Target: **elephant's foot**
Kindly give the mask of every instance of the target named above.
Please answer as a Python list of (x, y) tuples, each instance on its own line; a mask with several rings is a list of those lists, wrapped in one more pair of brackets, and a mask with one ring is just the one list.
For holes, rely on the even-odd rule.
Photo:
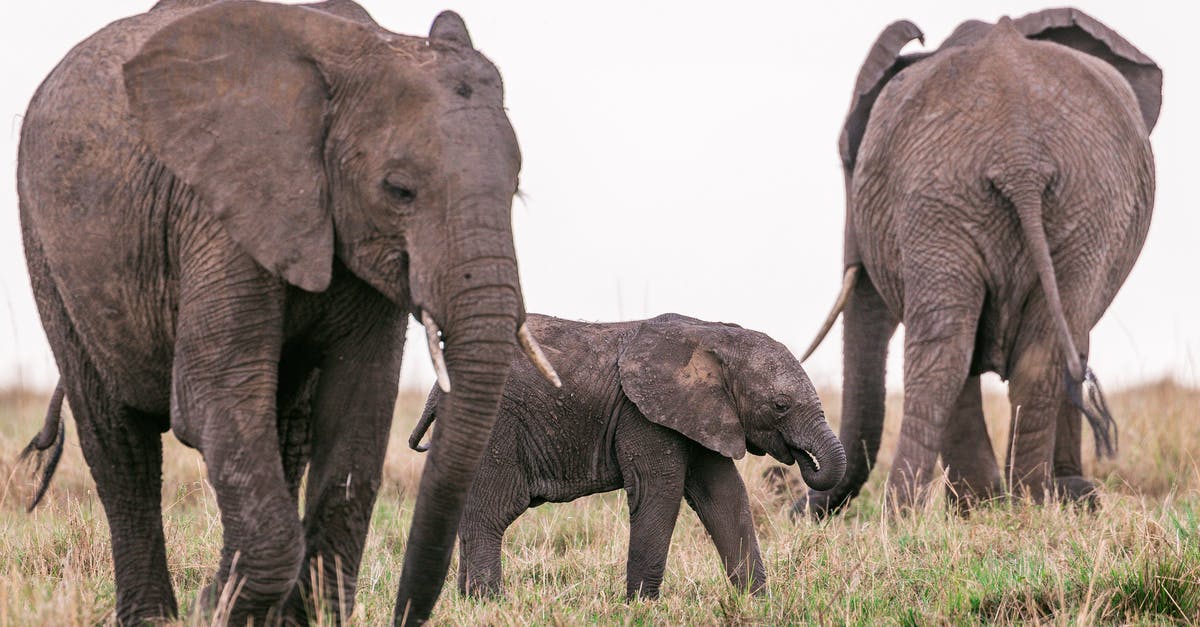
[(846, 500), (835, 496), (833, 492), (824, 492), (809, 490), (806, 496), (800, 498), (793, 505), (790, 512), (790, 516), (794, 520), (807, 514), (813, 520), (820, 521), (837, 512), (844, 504)]
[(1083, 476), (1073, 475), (1075, 476), (1063, 476), (1054, 478), (1054, 486), (1055, 492), (1061, 502), (1086, 507), (1089, 512), (1094, 512), (1098, 507), (1098, 495), (1096, 482)]
[(990, 486), (983, 490), (975, 490), (970, 484), (954, 482), (946, 486), (946, 504), (961, 517), (968, 518), (971, 512), (977, 509), (1006, 501), (1006, 493), (1003, 485), (999, 483)]

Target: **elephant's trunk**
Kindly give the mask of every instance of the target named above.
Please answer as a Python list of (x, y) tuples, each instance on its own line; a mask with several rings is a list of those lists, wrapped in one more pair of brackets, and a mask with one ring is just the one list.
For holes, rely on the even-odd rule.
[(825, 490), (832, 488), (842, 479), (846, 468), (846, 454), (840, 441), (826, 423), (823, 413), (819, 412), (816, 415), (805, 420), (803, 428), (795, 439), (789, 445), (806, 484), (812, 489)]
[(432, 451), (424, 469), (407, 546), (394, 618), (398, 624), (419, 624), (429, 617), (443, 584), (449, 566), (462, 509), (492, 430), (515, 350), (518, 326), (523, 316), (516, 266), (512, 257), (481, 256), (471, 261), (452, 266), (444, 275), (442, 328), (446, 369), (452, 383), (451, 392), (443, 394), (437, 410), (439, 427), (435, 430)]

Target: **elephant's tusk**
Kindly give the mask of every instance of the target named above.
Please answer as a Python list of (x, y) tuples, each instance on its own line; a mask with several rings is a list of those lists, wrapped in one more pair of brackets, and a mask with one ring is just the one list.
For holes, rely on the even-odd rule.
[(823, 324), (822, 328), (804, 354), (800, 361), (805, 362), (821, 343), (829, 332), (844, 308), (854, 285), (860, 266), (856, 264), (850, 266), (845, 270), (842, 288), (836, 301)]
[(422, 310), (422, 322), (426, 331), (428, 347), (440, 390), (448, 394), (452, 388), (441, 344), (440, 330), (436, 323), (428, 312)]
[(542, 376), (556, 388), (561, 388), (562, 384), (558, 375), (544, 354), (541, 348), (528, 328), (526, 323), (522, 323), (517, 333), (518, 340), (525, 354)]

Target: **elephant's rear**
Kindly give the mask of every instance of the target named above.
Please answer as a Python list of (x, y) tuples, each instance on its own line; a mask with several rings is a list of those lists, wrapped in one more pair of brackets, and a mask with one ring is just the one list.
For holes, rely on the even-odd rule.
[(185, 193), (169, 173), (152, 162), (134, 133), (124, 90), (122, 65), (157, 28), (182, 14), (167, 8), (114, 22), (73, 48), (43, 82), (32, 99), (22, 124), (17, 173), (22, 230), (34, 291), (49, 339), (60, 365), (70, 352), (79, 352), (101, 372), (108, 390), (121, 393), (125, 402), (156, 413), (167, 410), (172, 268), (159, 262), (172, 254), (165, 235), (169, 220), (175, 219), (168, 201)]
[(854, 179), (857, 230), (862, 236), (864, 258), (883, 297), (895, 311), (905, 311), (905, 275), (918, 271), (893, 262), (900, 258), (917, 267), (938, 266), (948, 253), (957, 260), (956, 275), (985, 289), (974, 369), (1005, 372), (1028, 298), (1040, 298), (1038, 275), (1007, 188), (1033, 186), (1043, 199), (1043, 225), (1058, 276), (1071, 279), (1061, 286), (1073, 327), (1085, 333), (1105, 311), (1135, 261), (1148, 229), (1154, 193), (1153, 158), (1136, 96), (1120, 74), (1104, 61), (1055, 43), (1028, 40), (1003, 22), (971, 46), (951, 49), (906, 70), (881, 93), (876, 109), (888, 112), (874, 117), (865, 135)]

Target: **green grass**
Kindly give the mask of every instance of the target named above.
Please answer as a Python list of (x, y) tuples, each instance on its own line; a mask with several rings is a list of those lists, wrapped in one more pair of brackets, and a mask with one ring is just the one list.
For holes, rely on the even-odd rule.
[[(803, 486), (794, 467), (780, 480), (763, 476), (775, 463), (758, 457), (741, 461), (770, 581), (766, 594), (753, 598), (733, 589), (723, 577), (717, 555), (695, 515), (684, 506), (675, 533), (660, 601), (626, 603), (623, 597), (628, 512), (623, 493), (610, 493), (567, 504), (548, 504), (527, 512), (508, 532), (504, 551), (506, 598), (482, 601), (460, 597), (454, 589), (454, 566), (434, 618), (440, 624), (870, 624), (903, 625), (1005, 623), (1200, 624), (1200, 419), (1200, 392), (1163, 383), (1111, 395), (1110, 401), (1120, 423), (1122, 450), (1116, 461), (1087, 459), (1088, 472), (1104, 485), (1096, 513), (1063, 506), (1000, 505), (980, 510), (965, 519), (949, 514), (939, 497), (917, 514), (898, 520), (882, 517), (881, 494), (898, 427), (899, 400), (893, 398), (879, 467), (861, 496), (844, 515), (823, 523), (790, 519), (786, 511)], [(69, 421), (67, 453), (44, 504), (28, 515), (23, 508), (31, 488), (26, 468), (14, 466), (17, 454), (38, 429), (47, 395), (0, 394), (0, 534), (0, 625), (52, 624), (76, 625), (112, 622), (114, 598), (107, 526)], [(420, 394), (406, 394), (399, 404), (384, 480), (360, 574), (354, 625), (386, 623), (392, 610), (422, 457), (406, 449), (407, 434), (423, 401)], [(221, 540), (219, 516), (198, 455), (167, 437), (164, 474), (164, 508), (169, 561), (185, 624), (204, 624), (191, 610), (195, 597), (216, 568)], [(986, 398), (992, 441), (1004, 442), (1008, 407), (1001, 397)], [(826, 409), (835, 422), (840, 403), (835, 394), (825, 394)]]

